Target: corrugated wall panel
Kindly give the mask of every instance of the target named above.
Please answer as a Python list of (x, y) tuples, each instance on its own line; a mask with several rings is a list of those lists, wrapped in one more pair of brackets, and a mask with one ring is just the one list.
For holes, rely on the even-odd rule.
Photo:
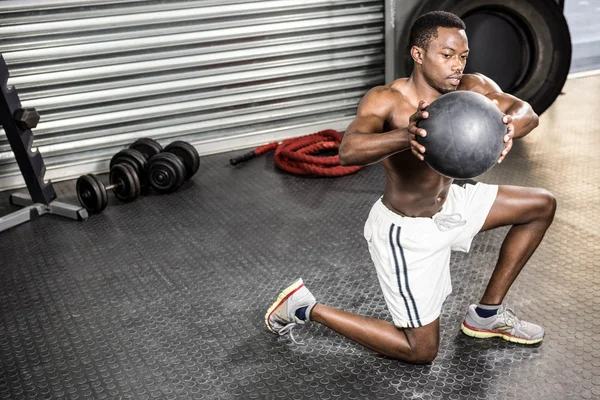
[[(109, 157), (139, 137), (152, 137), (164, 144), (176, 139), (189, 141), (203, 154), (242, 148), (329, 128), (343, 130), (353, 117), (359, 100), (369, 88), (384, 82), (384, 1), (334, 0), (272, 1), (193, 0), (183, 1), (150, 1), (11, 0), (0, 2), (0, 49), (10, 69), (9, 84), (17, 88), (24, 107), (36, 107), (42, 118), (34, 133), (34, 145), (43, 155), (47, 168), (46, 178), (57, 180), (74, 178), (83, 173), (107, 171)], [(23, 181), (3, 131), (0, 137), (0, 190), (22, 186)]]

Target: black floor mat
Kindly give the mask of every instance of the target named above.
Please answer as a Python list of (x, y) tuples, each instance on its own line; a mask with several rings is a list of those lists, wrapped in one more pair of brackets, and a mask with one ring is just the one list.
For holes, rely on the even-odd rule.
[[(545, 326), (547, 334), (543, 344), (530, 347), (495, 339), (481, 340), (465, 337), (458, 329), (468, 305), (479, 300), (492, 270), (507, 228), (482, 233), (475, 240), (470, 254), (454, 253), (451, 266), (454, 291), (447, 300), (441, 319), (440, 353), (432, 365), (414, 366), (384, 358), (316, 324), (295, 328), (294, 339), (268, 334), (264, 324), (264, 312), (283, 288), (300, 276), (321, 303), (373, 317), (389, 318), (361, 231), (371, 204), (380, 196), (383, 185), (382, 166), (373, 164), (350, 176), (335, 179), (295, 177), (276, 170), (271, 156), (266, 155), (234, 168), (227, 163), (233, 153), (203, 157), (199, 173), (174, 195), (149, 195), (127, 205), (112, 198), (106, 211), (82, 223), (48, 215), (0, 234), (0, 399), (76, 399), (381, 399), (591, 399), (600, 397), (600, 346), (594, 335), (599, 330), (600, 300), (600, 260), (597, 207), (600, 192), (598, 115), (591, 102), (580, 102), (578, 108), (596, 123), (569, 114), (570, 104), (600, 84), (600, 78), (568, 82), (565, 95), (548, 111), (536, 133), (517, 143), (506, 161), (480, 180), (549, 188), (560, 202), (557, 216), (542, 245), (512, 287), (506, 300), (521, 316)], [(60, 200), (75, 203), (74, 181), (56, 184)], [(0, 194), (1, 216), (17, 208), (8, 205), (8, 193)]]

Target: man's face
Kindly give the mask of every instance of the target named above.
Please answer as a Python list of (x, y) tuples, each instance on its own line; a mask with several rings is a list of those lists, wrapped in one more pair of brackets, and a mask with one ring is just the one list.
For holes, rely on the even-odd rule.
[(423, 74), (429, 85), (443, 94), (457, 89), (465, 67), (469, 51), (467, 37), (465, 31), (461, 29), (449, 28), (438, 28), (437, 34), (437, 38), (432, 39), (424, 53), (422, 68)]

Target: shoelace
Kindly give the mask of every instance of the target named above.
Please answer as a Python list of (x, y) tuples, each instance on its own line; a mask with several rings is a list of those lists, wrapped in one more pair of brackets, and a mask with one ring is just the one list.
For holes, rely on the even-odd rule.
[(292, 331), (294, 327), (298, 325), (297, 323), (293, 322), (291, 322), (279, 330), (279, 335), (282, 336), (289, 333), (291, 340), (296, 344), (301, 345), (305, 343), (296, 341)]
[(517, 317), (512, 309), (508, 308), (507, 307), (501, 315), (502, 320), (503, 320), (506, 325), (514, 328), (516, 327), (517, 328), (522, 325), (522, 324), (521, 320)]
[(289, 333), (290, 334), (290, 338), (295, 344), (302, 345), (306, 343), (297, 341), (292, 330), (299, 325), (295, 322), (291, 322), (279, 330), (279, 336), (281, 336), (285, 335)]
[(466, 221), (462, 220), (462, 216), (459, 214), (437, 214), (433, 219), (437, 226), (440, 231), (446, 231), (465, 225)]

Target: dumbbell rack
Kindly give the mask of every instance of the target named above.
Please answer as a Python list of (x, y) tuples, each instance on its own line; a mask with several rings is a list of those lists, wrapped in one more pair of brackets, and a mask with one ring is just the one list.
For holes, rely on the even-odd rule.
[(88, 218), (88, 211), (81, 207), (56, 201), (57, 196), (51, 181), (43, 182), (46, 169), (41, 155), (37, 149), (34, 153), (31, 149), (33, 134), (30, 128), (21, 126), (14, 119), (15, 112), (21, 108), (21, 103), (15, 87), (8, 87), (9, 71), (2, 55), (0, 53), (0, 83), (2, 94), (0, 98), (0, 120), (12, 150), (28, 189), (29, 195), (21, 193), (15, 193), (10, 196), (10, 203), (24, 208), (0, 218), (0, 232), (4, 231), (18, 225), (32, 220), (44, 214), (53, 214), (77, 220), (84, 220)]

